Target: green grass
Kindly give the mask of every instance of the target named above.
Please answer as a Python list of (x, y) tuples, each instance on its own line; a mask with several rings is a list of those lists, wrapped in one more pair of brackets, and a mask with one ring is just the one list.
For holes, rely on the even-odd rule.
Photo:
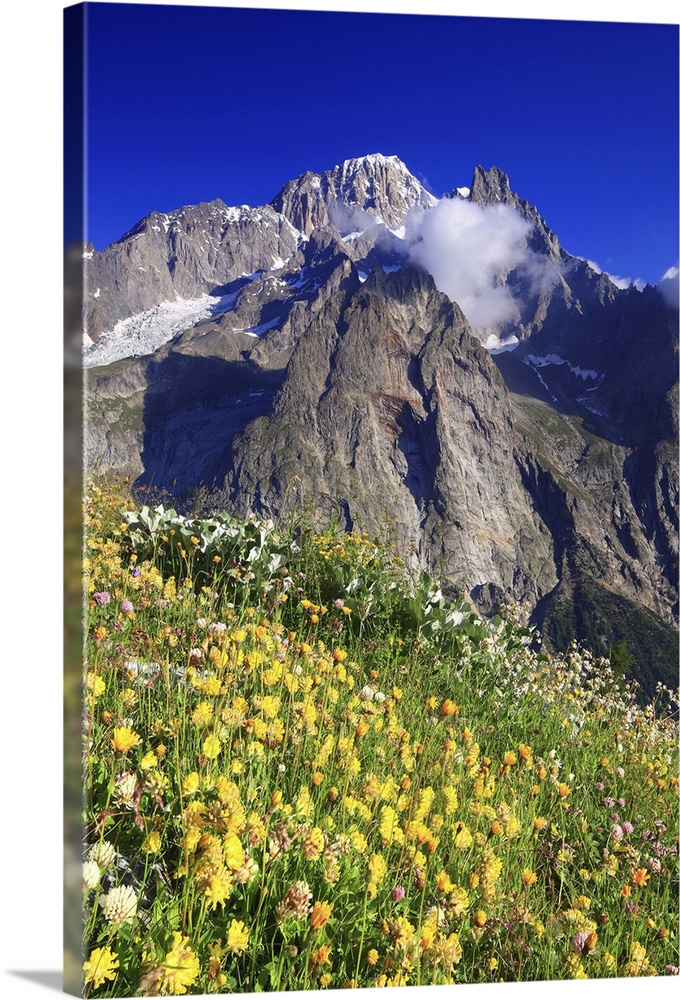
[(584, 575), (576, 581), (568, 598), (558, 591), (546, 609), (541, 626), (542, 635), (557, 649), (565, 649), (576, 636), (598, 657), (609, 656), (616, 647), (624, 652), (621, 670), (623, 683), (638, 685), (638, 699), (643, 705), (654, 698), (658, 683), (670, 688), (678, 682), (678, 636), (676, 631), (646, 609), (607, 589), (588, 576)]
[(85, 994), (122, 996), (440, 983), (464, 983), (663, 974), (678, 965), (677, 701), (666, 692), (666, 708), (637, 706), (629, 692), (618, 688), (608, 664), (579, 649), (549, 659), (531, 651), (529, 631), (510, 617), (481, 623), (469, 607), (449, 605), (428, 578), (408, 581), (395, 554), (360, 533), (318, 535), (300, 520), (284, 529), (261, 522), (234, 526), (228, 543), (209, 522), (161, 517), (154, 532), (123, 486), (87, 484), (86, 644), (83, 764)]

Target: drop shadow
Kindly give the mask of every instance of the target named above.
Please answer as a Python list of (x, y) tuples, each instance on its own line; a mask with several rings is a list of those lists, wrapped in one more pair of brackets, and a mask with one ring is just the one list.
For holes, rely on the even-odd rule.
[(8, 969), (9, 974), (36, 984), (45, 988), (63, 993), (63, 974), (62, 970), (16, 970)]

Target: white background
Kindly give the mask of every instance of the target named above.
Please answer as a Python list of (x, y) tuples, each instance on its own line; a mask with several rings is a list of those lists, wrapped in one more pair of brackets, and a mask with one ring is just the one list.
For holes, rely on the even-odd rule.
[[(3, 677), (0, 772), (2, 894), (0, 904), (4, 928), (0, 936), (0, 993), (9, 1000), (48, 996), (61, 989), (62, 863), (61, 823), (62, 601), (61, 570), (62, 535), (62, 346), (61, 99), (62, 3), (55, 0), (11, 0), (3, 6), (0, 56), (2, 124), (0, 211), (2, 220), (0, 344), (3, 361), (2, 465), (5, 470), (0, 526), (2, 573), (0, 668)], [(553, 0), (551, 5), (524, 0), (473, 2), (351, 2), (243, 2), (230, 6), (358, 11), (564, 18), (574, 19), (679, 22), (674, 2), (650, 0), (643, 4), (602, 0)], [(629, 980), (457, 988), (457, 992), (476, 1000), (553, 996), (597, 998), (610, 992), (620, 1000), (654, 993), (668, 998), (678, 982), (667, 978), (653, 982)], [(399, 991), (406, 996), (431, 1000), (452, 988)], [(202, 6), (227, 6), (203, 0)]]

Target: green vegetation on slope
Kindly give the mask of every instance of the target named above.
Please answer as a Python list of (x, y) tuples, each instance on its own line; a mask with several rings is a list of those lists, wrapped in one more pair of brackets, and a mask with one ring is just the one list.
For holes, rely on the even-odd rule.
[(636, 682), (639, 686), (639, 699), (641, 703), (649, 702), (656, 696), (658, 683), (671, 688), (677, 686), (678, 672), (678, 633), (650, 612), (622, 596), (614, 593), (587, 576), (583, 576), (574, 584), (571, 598), (558, 591), (545, 610), (542, 625), (542, 634), (554, 649), (566, 650), (577, 637), (595, 656), (610, 658), (625, 683)]
[(678, 964), (677, 722), (677, 698), (667, 691), (666, 709), (641, 708), (617, 685), (608, 664), (576, 648), (552, 659), (532, 652), (530, 631), (510, 620), (479, 621), (469, 607), (449, 605), (430, 579), (407, 582), (394, 555), (361, 533), (317, 535), (302, 525), (283, 533), (270, 522), (181, 518), (172, 511), (139, 509), (123, 489), (87, 484), (86, 657), (84, 668), (84, 982), (86, 995), (123, 996), (675, 974)]

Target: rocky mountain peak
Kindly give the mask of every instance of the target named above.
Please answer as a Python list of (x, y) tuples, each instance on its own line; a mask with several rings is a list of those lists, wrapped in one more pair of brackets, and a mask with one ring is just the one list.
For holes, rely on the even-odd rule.
[(478, 164), (474, 170), (472, 183), (470, 191), (470, 200), (481, 205), (490, 205), (498, 202), (514, 204), (518, 197), (512, 192), (508, 175), (494, 165), (487, 171)]
[(396, 231), (403, 225), (407, 212), (415, 205), (428, 208), (435, 204), (436, 200), (398, 157), (376, 153), (357, 158), (348, 159), (321, 174), (308, 172), (288, 182), (272, 202), (274, 209), (284, 215), (298, 229), (308, 236), (314, 229), (333, 224), (342, 231), (350, 231), (354, 223), (359, 223), (364, 212)]
[[(535, 207), (515, 194), (501, 169), (476, 167), (470, 188), (457, 188), (449, 197), (470, 200), (473, 215), (521, 216), (519, 257), (475, 296), (510, 295), (514, 312), (484, 340), (473, 322), (475, 297), (467, 286), (440, 288), (432, 257), (417, 256), (401, 228), (410, 210), (425, 225), (442, 218), (437, 201), (397, 156), (374, 154), (344, 161), (320, 174), (310, 170), (286, 184), (271, 205), (231, 207), (218, 199), (166, 213), (153, 212), (102, 253), (84, 245), (88, 384), (87, 462), (187, 498), (197, 486), (218, 491), (233, 511), (279, 512), (309, 502), (318, 515), (379, 534), (386, 525), (409, 561), (471, 596), (480, 609), (492, 611), (504, 600), (525, 601), (552, 642), (588, 637), (586, 622), (601, 649), (623, 637), (618, 622), (645, 614), (660, 638), (640, 640), (636, 655), (655, 679), (658, 648), (677, 647), (677, 318), (656, 288), (624, 290), (561, 247)], [(593, 592), (603, 613), (593, 625)]]

